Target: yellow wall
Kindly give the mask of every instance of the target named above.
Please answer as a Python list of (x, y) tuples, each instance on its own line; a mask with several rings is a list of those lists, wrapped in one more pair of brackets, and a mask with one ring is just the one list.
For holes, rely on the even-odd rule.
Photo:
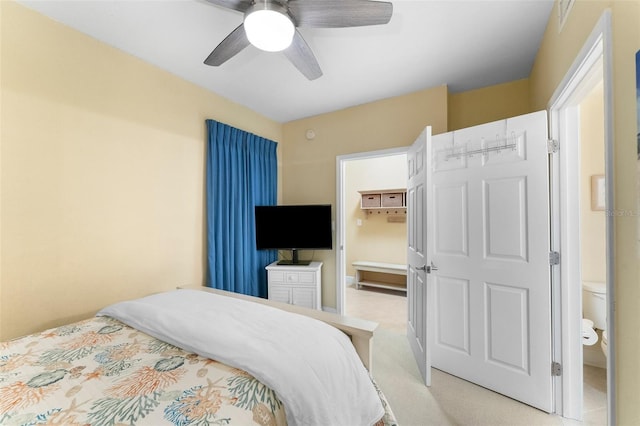
[[(409, 145), (426, 125), (432, 125), (435, 134), (447, 131), (447, 88), (443, 86), (282, 125), (121, 52), (13, 2), (0, 1), (1, 56), (0, 175), (0, 339), (5, 339), (89, 316), (108, 303), (171, 288), (178, 284), (202, 283), (204, 267), (204, 119), (212, 118), (283, 143), (279, 144), (279, 202), (335, 202), (335, 156)], [(513, 105), (506, 84), (452, 97), (466, 116), (453, 116), (460, 123), (488, 110), (477, 99), (510, 97), (494, 105)], [(315, 252), (324, 262), (323, 304), (335, 307), (335, 252)], [(492, 111), (488, 120), (519, 114), (519, 108), (508, 114), (502, 106)], [(311, 143), (304, 136), (307, 129), (314, 129), (318, 135)], [(518, 92), (522, 92), (522, 83), (514, 82)]]
[[(392, 98), (317, 116), (286, 123), (283, 127), (283, 203), (331, 203), (335, 210), (336, 190), (336, 156), (360, 152), (365, 152), (410, 145), (427, 125), (432, 125), (434, 134), (447, 131), (447, 87), (442, 86), (410, 94)], [(322, 306), (336, 307), (336, 292), (335, 249), (330, 251), (315, 251), (315, 258), (324, 262), (322, 273)], [(306, 129), (314, 129), (317, 137), (309, 142), (305, 137)]]
[(529, 82), (528, 78), (474, 90), (449, 95), (448, 106), (448, 130), (451, 131), (533, 112), (530, 108)]
[(640, 333), (637, 328), (640, 323), (640, 290), (636, 252), (637, 219), (636, 210), (636, 143), (635, 54), (640, 48), (640, 0), (592, 1), (576, 0), (561, 33), (556, 12), (552, 14), (530, 76), (532, 106), (534, 110), (546, 108), (551, 97), (605, 9), (610, 9), (612, 16), (613, 103), (614, 161), (614, 212), (623, 213), (615, 216), (614, 244), (615, 256), (613, 268), (615, 272), (616, 337), (617, 389), (616, 412), (619, 425), (640, 425), (640, 405), (637, 400), (640, 389), (640, 357)]
[[(433, 125), (433, 134), (544, 108), (605, 8), (612, 9), (613, 25), (615, 168), (615, 211), (635, 212), (635, 53), (640, 47), (640, 2), (636, 0), (597, 1), (577, 0), (561, 33), (553, 12), (526, 88), (526, 80), (449, 96), (444, 86), (281, 125), (11, 2), (0, 1), (0, 252), (0, 340), (91, 315), (97, 309), (112, 302), (203, 280), (204, 260), (204, 119), (213, 118), (283, 143), (280, 143), (282, 203), (321, 202), (335, 204), (335, 159), (338, 155), (409, 145), (426, 125)], [(640, 290), (635, 249), (636, 217), (619, 216), (615, 225), (617, 315), (618, 417), (620, 424), (640, 424), (639, 386)], [(323, 271), (323, 306), (335, 306), (335, 251), (316, 252), (316, 257), (326, 262)], [(314, 129), (318, 137), (307, 142), (305, 130)], [(529, 109), (520, 102), (529, 96)]]
[[(446, 86), (442, 86), (321, 115), (290, 122), (284, 124), (283, 163), (283, 185), (282, 200), (286, 203), (332, 203), (335, 207), (335, 168), (336, 156), (410, 145), (426, 125), (431, 125), (434, 134), (531, 112), (528, 80), (524, 79), (472, 91), (449, 95)], [(315, 251), (315, 258), (324, 261), (322, 284), (323, 306), (335, 307), (335, 251)], [(315, 130), (316, 138), (310, 141), (304, 137), (307, 129)], [(455, 107), (447, 106), (453, 101)]]
[[(356, 275), (351, 262), (361, 260), (389, 263), (406, 264), (407, 246), (407, 231), (406, 222), (388, 222), (387, 210), (361, 210), (361, 194), (357, 191), (397, 189), (405, 189), (407, 184), (407, 155), (396, 155), (348, 161), (345, 166), (344, 188), (345, 230), (345, 251), (346, 275), (351, 276)], [(402, 216), (406, 221), (406, 209), (395, 210), (389, 209), (392, 216)]]
[(213, 118), (277, 141), (282, 140), (281, 125), (25, 8), (13, 2), (1, 1), (1, 79), (0, 188), (1, 193), (0, 228), (0, 339), (6, 339), (89, 316), (111, 302), (169, 289), (181, 284), (202, 284), (204, 265), (204, 186), (205, 118)]
[(601, 83), (580, 106), (580, 190), (581, 210), (580, 225), (580, 238), (582, 281), (606, 282), (606, 219), (605, 212), (601, 210), (592, 210), (591, 201), (591, 177), (595, 175), (604, 175), (605, 170), (604, 161), (604, 110), (603, 87)]

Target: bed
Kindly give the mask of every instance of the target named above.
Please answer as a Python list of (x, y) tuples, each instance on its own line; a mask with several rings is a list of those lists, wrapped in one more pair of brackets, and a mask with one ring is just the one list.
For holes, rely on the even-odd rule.
[(148, 425), (394, 425), (396, 421), (386, 400), (365, 367), (371, 353), (357, 351), (346, 334), (322, 321), (245, 299), (251, 298), (218, 292), (181, 289), (112, 305), (99, 312), (96, 317), (6, 342), (0, 343), (0, 425), (74, 424), (107, 425), (135, 424)]

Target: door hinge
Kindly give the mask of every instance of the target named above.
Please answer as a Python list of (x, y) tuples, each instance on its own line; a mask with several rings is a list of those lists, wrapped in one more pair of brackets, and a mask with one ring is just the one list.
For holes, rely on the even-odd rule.
[(560, 253), (555, 251), (553, 251), (549, 253), (549, 264), (552, 265), (559, 265), (560, 263)]
[(551, 368), (551, 372), (552, 376), (561, 376), (562, 374), (562, 366), (560, 363), (556, 362), (552, 362)]
[(559, 150), (559, 144), (558, 140), (552, 139), (548, 139), (547, 143), (548, 153), (550, 154), (557, 153)]

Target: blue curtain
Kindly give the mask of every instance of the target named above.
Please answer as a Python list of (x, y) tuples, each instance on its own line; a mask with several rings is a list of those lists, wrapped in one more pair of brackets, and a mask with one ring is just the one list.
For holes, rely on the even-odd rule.
[(255, 250), (255, 232), (254, 209), (255, 205), (275, 205), (277, 201), (277, 160), (276, 153), (277, 143), (219, 122), (207, 119), (208, 143), (206, 182), (208, 271), (207, 272), (207, 285), (214, 288), (266, 298), (267, 294), (267, 282), (265, 266), (277, 259), (277, 250)]

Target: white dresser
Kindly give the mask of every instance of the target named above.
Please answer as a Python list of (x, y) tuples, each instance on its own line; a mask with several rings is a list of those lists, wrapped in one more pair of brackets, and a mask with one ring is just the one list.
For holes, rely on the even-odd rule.
[(321, 310), (321, 272), (322, 262), (312, 262), (308, 265), (279, 265), (275, 262), (266, 267), (268, 275), (268, 298), (272, 300), (305, 307)]

